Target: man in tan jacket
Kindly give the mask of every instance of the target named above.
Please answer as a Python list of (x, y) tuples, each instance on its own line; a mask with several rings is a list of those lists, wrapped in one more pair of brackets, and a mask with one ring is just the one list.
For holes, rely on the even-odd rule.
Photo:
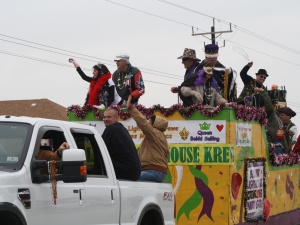
[(152, 115), (148, 121), (131, 103), (131, 97), (129, 96), (127, 103), (127, 107), (132, 117), (136, 122), (139, 127), (142, 131), (145, 137), (141, 143), (139, 152), (139, 156), (141, 163), (142, 171), (139, 180), (143, 180), (161, 182), (165, 179), (168, 169), (168, 158), (169, 150), (168, 143), (164, 134), (168, 126), (168, 121), (165, 119), (159, 116)]

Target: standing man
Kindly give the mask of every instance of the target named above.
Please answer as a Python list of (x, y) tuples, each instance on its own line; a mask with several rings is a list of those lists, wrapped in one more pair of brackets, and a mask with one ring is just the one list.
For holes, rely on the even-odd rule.
[(260, 93), (264, 91), (265, 87), (264, 88), (263, 84), (268, 76), (267, 71), (264, 69), (259, 69), (257, 73), (256, 72), (256, 77), (255, 79), (251, 77), (251, 76), (247, 74), (248, 70), (253, 66), (253, 62), (249, 62), (240, 72), (240, 76), (244, 84), (244, 87), (242, 91), (237, 100), (238, 105), (239, 104), (245, 104), (248, 102), (245, 102), (245, 98), (250, 97), (252, 105), (257, 106), (255, 107), (260, 107), (264, 106), (264, 102), (262, 98)]
[(219, 88), (220, 93), (223, 97), (225, 99), (229, 102), (236, 102), (237, 95), (236, 92), (236, 82), (235, 84), (236, 77), (235, 73), (231, 68), (227, 68), (218, 61), (219, 52), (219, 48), (218, 45), (212, 44), (209, 44), (205, 45), (205, 60), (202, 61), (199, 66), (201, 70), (204, 66), (211, 66), (214, 68), (213, 72), (213, 76), (215, 80), (216, 80)]
[(121, 53), (116, 56), (115, 61), (117, 66), (117, 70), (114, 72), (112, 78), (116, 86), (117, 91), (119, 95), (122, 99), (127, 101), (127, 100), (130, 94), (132, 97), (132, 104), (138, 104), (138, 101), (141, 95), (143, 95), (145, 91), (144, 81), (143, 80), (142, 75), (139, 69), (131, 65), (129, 59), (130, 58), (128, 54), (124, 53)]
[(202, 68), (199, 68), (200, 63), (198, 62), (202, 61), (196, 57), (196, 51), (193, 49), (185, 48), (182, 56), (180, 56), (176, 59), (182, 59), (182, 64), (183, 64), (186, 71), (184, 77), (184, 82), (178, 87), (172, 87), (171, 90), (172, 93), (178, 93), (180, 98), (181, 98), (184, 107), (187, 107), (193, 104), (191, 97), (185, 97), (181, 94), (180, 89), (181, 86), (190, 86), (194, 83), (197, 76), (194, 75)]
[(117, 179), (124, 179), (131, 180), (135, 181), (139, 179), (141, 171), (141, 167), (140, 162), (137, 151), (130, 135), (128, 131), (122, 124), (118, 122), (118, 113), (114, 108), (109, 108), (104, 112), (104, 116), (103, 120), (106, 127), (102, 135), (102, 137), (106, 145), (111, 158), (116, 175)]

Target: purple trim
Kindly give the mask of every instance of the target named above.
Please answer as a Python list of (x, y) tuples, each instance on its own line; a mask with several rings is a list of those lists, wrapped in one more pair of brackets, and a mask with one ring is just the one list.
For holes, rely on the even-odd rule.
[[(278, 214), (274, 216), (270, 216), (270, 217), (266, 222), (262, 221), (256, 222), (255, 223), (251, 222), (245, 222), (235, 224), (237, 225), (254, 225), (252, 224), (259, 225), (296, 225), (300, 225), (300, 209), (295, 209), (297, 210), (289, 211), (284, 213)], [(284, 220), (284, 224), (283, 222)]]
[[(198, 86), (202, 85), (202, 87), (205, 83), (204, 81), (205, 73), (203, 69), (201, 69), (198, 73), (198, 77), (195, 82), (195, 84), (194, 82), (195, 86)], [(212, 76), (212, 87), (218, 92), (219, 92), (219, 88), (217, 83), (215, 79)]]

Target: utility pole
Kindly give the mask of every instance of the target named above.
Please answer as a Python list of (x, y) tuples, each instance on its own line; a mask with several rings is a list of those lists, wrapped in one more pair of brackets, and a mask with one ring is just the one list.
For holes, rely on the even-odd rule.
[[(199, 33), (194, 33), (194, 27), (192, 27), (192, 36), (194, 36), (201, 35), (211, 40), (212, 44), (216, 44), (216, 38), (220, 36), (223, 33), (227, 33), (232, 32), (231, 27), (231, 22), (230, 25), (230, 30), (224, 31), (215, 31), (215, 18), (213, 18), (213, 26), (211, 28), (211, 32)], [(209, 35), (210, 33), (211, 37), (211, 38), (206, 37), (205, 35)], [(220, 34), (216, 37), (215, 35), (218, 34)], [(224, 47), (225, 45), (225, 40), (224, 42)]]

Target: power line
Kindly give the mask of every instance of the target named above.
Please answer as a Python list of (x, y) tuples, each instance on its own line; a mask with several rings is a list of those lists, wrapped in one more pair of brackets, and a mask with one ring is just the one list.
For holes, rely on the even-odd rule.
[[(2, 34), (0, 34), (0, 36), (2, 36), (20, 41), (49, 48), (74, 54), (86, 57), (109, 62), (114, 62), (114, 61), (87, 55), (80, 53), (62, 49), (51, 46), (38, 43), (10, 36)], [(169, 77), (174, 79), (178, 79), (181, 80), (182, 78), (182, 76), (164, 72), (159, 71), (146, 68), (142, 67), (139, 67), (140, 69), (145, 70), (152, 71), (147, 73), (158, 76), (162, 76), (154, 73), (159, 73), (169, 75), (171, 76), (166, 76), (164, 77)], [(70, 55), (59, 52), (33, 46), (20, 43), (7, 40), (3, 39), (0, 39), (0, 41), (4, 41), (9, 42), (15, 44), (24, 46), (37, 49), (44, 51), (52, 52), (53, 53), (63, 55), (70, 57)], [(95, 62), (95, 60), (92, 60), (76, 56), (76, 57), (84, 60), (89, 61)], [(107, 65), (109, 65), (113, 66), (115, 64), (111, 64), (107, 63)], [(177, 78), (172, 78), (174, 77), (179, 77)]]
[[(236, 28), (243, 32), (247, 33), (247, 34), (255, 37), (264, 41), (291, 52), (296, 54), (300, 54), (300, 52), (297, 51), (287, 47), (275, 42), (256, 34), (236, 25), (233, 24)], [(163, 19), (183, 25), (196, 28), (197, 27), (176, 21), (163, 17), (147, 12), (131, 7), (121, 4), (109, 0), (105, 0), (108, 2), (127, 8), (156, 17)], [(210, 18), (217, 19), (217, 20), (226, 24), (232, 24), (226, 21), (216, 18), (200, 12), (172, 3), (164, 0), (157, 0), (159, 1), (166, 4), (171, 5), (184, 10), (205, 16)], [(276, 57), (270, 55), (254, 49), (250, 49), (253, 51), (263, 54), (272, 58), (280, 60), (293, 65), (300, 66), (300, 64), (295, 63)], [(198, 29), (204, 31), (203, 29), (197, 28)], [(241, 46), (243, 45), (237, 44)], [(230, 41), (233, 43), (235, 42)], [(249, 49), (251, 48), (246, 47)]]
[[(47, 60), (34, 57), (23, 55), (15, 53), (4, 51), (0, 50), (0, 54), (3, 54), (18, 57), (26, 59), (29, 59), (35, 61), (46, 63), (54, 65), (56, 65), (70, 68), (74, 67), (66, 64), (64, 64), (55, 62)], [(149, 83), (154, 83), (164, 85), (171, 86), (175, 86), (177, 85), (173, 85), (160, 82), (153, 81), (144, 79), (144, 81), (151, 82)], [(82, 68), (85, 70), (90, 70), (91, 72), (91, 69), (86, 69)]]
[[(198, 29), (201, 30), (201, 29), (194, 26), (192, 26), (188, 24), (177, 21), (170, 19), (168, 19), (168, 18), (157, 15), (144, 11), (131, 7), (118, 3), (108, 0), (106, 0), (107, 2), (121, 6), (129, 9), (143, 13), (149, 15), (165, 20), (176, 23), (182, 25), (187, 26), (191, 28), (193, 27)], [(204, 31), (203, 29), (202, 31)]]
[(247, 48), (248, 49), (264, 55), (278, 60), (291, 64), (296, 66), (300, 66), (300, 64), (295, 63), (279, 58), (265, 53), (261, 51), (256, 50), (252, 48), (245, 46), (229, 40), (227, 40), (227, 41), (235, 44), (244, 48)]
[(191, 12), (207, 17), (214, 19), (215, 19), (228, 25), (230, 24), (234, 25), (236, 29), (238, 29), (243, 32), (247, 34), (262, 40), (274, 45), (281, 48), (294, 53), (300, 55), (300, 52), (298, 51), (283, 45), (277, 42), (271, 40), (255, 33), (248, 30), (239, 26), (224, 20), (217, 18), (211, 16), (188, 8), (182, 6), (177, 4), (175, 4), (165, 0), (157, 0), (160, 2), (185, 10)]

